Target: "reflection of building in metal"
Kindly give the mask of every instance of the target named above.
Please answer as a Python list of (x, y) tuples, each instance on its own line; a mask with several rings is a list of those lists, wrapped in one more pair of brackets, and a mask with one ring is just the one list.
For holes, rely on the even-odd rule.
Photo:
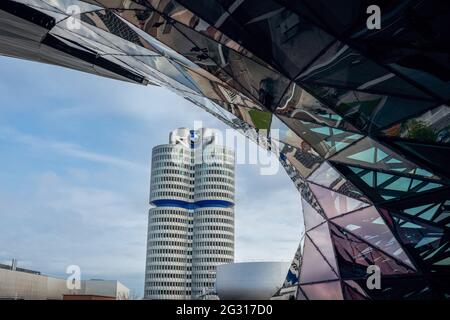
[(124, 300), (128, 300), (130, 297), (129, 289), (119, 282), (114, 280), (81, 280), (80, 289), (68, 289), (66, 279), (61, 279), (43, 275), (39, 272), (29, 270), (20, 268), (11, 268), (10, 266), (0, 265), (0, 300), (60, 300), (64, 299), (77, 300), (93, 299)]
[(234, 153), (226, 148), (217, 144), (213, 130), (205, 128), (197, 131), (191, 131), (185, 128), (180, 128), (170, 133), (170, 143), (153, 147), (150, 201), (154, 207), (149, 210), (148, 241), (145, 292), (146, 299), (183, 299), (211, 297), (215, 279), (215, 269), (218, 264), (228, 263), (234, 261)]
[[(449, 141), (450, 57), (443, 44), (449, 43), (450, 10), (445, 1), (388, 1), (381, 4), (382, 30), (369, 30), (366, 25), (366, 0), (347, 1), (344, 6), (340, 1), (306, 0), (217, 1), (201, 0), (159, 0), (115, 2), (113, 8), (110, 1), (17, 1), (2, 0), (0, 4), (0, 52), (7, 55), (61, 65), (109, 77), (143, 84), (150, 83), (168, 87), (276, 153), (302, 195), (306, 232), (299, 250), (303, 251), (297, 299), (441, 298), (450, 296), (449, 203)], [(366, 289), (366, 267), (374, 264), (380, 266), (383, 290)], [(67, 17), (68, 4), (78, 4), (82, 11), (79, 17)], [(277, 128), (281, 133), (272, 137)]]
[(222, 300), (268, 300), (280, 290), (290, 266), (290, 262), (243, 262), (239, 263), (224, 264), (217, 267), (217, 271), (215, 287), (218, 297)]

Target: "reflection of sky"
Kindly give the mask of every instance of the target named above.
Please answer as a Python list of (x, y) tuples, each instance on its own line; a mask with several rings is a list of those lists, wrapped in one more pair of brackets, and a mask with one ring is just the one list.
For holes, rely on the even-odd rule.
[[(19, 266), (40, 270), (45, 274), (64, 276), (65, 268), (71, 264), (81, 265), (84, 278), (118, 279), (141, 295), (143, 288), (146, 242), (149, 181), (149, 164), (151, 148), (155, 145), (168, 142), (168, 132), (177, 127), (192, 127), (195, 120), (202, 120), (206, 127), (226, 128), (215, 118), (165, 89), (128, 84), (55, 67), (0, 57), (0, 94), (2, 98), (0, 124), (0, 262), (8, 262), (14, 257), (19, 259)], [(291, 260), (297, 247), (300, 230), (300, 197), (282, 168), (276, 176), (260, 176), (258, 166), (239, 165), (237, 169), (236, 224), (236, 260)]]

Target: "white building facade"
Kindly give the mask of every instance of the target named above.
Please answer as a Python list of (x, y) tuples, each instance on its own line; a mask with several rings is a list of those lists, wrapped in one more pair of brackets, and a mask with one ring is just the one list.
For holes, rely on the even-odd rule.
[(0, 300), (63, 300), (65, 295), (87, 295), (109, 297), (119, 300), (130, 300), (130, 290), (117, 280), (80, 280), (80, 289), (72, 289), (67, 286), (67, 279), (58, 278), (45, 275), (35, 272), (27, 272), (9, 269), (5, 268), (4, 266), (0, 266)]
[(145, 291), (145, 299), (198, 299), (209, 297), (214, 288), (216, 267), (221, 264), (233, 262), (234, 258), (234, 153), (225, 147), (218, 145), (213, 130), (204, 128), (197, 131), (181, 128), (171, 132), (168, 144), (153, 147), (150, 198), (151, 209), (149, 213)]

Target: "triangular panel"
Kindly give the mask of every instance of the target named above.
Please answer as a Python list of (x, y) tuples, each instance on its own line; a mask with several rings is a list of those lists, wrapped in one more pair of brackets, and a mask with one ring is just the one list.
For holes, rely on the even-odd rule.
[(339, 163), (332, 163), (343, 175), (362, 191), (366, 195), (369, 197), (372, 202), (377, 203), (410, 197), (416, 194), (419, 194), (427, 192), (435, 192), (442, 189), (446, 186), (441, 183), (431, 181), (393, 173), (380, 172), (370, 169), (344, 165)]
[(333, 190), (341, 194), (366, 202), (371, 202), (365, 196), (336, 170), (327, 162), (323, 162), (320, 167), (311, 174), (308, 178), (308, 180), (317, 184)]
[(347, 281), (343, 281), (342, 286), (343, 284), (343, 289), (344, 299), (349, 300), (365, 300), (369, 299), (369, 298), (363, 289), (359, 284), (352, 280), (345, 280)]
[(394, 174), (404, 174), (421, 178), (426, 178), (439, 181), (441, 179), (431, 172), (420, 167), (405, 159), (405, 158), (370, 138), (366, 137), (345, 150), (334, 156), (330, 160), (342, 162), (347, 164), (370, 168), (376, 170), (390, 171)]
[(377, 265), (380, 269), (381, 275), (403, 275), (416, 273), (415, 271), (405, 265), (401, 264), (381, 251), (371, 246), (364, 241), (359, 239), (343, 229), (331, 223), (329, 223), (331, 235), (341, 276), (344, 279), (350, 279), (363, 278), (367, 277), (367, 268), (372, 265)]
[(320, 225), (313, 229), (308, 232), (307, 233), (311, 240), (316, 246), (321, 254), (322, 254), (333, 269), (337, 273), (339, 272), (337, 266), (332, 242), (327, 223), (323, 223), (325, 224)]
[(377, 248), (388, 254), (392, 257), (406, 264), (412, 268), (415, 269), (412, 263), (391, 231), (375, 208), (373, 206), (333, 219), (333, 222)]
[(341, 286), (339, 281), (332, 281), (330, 282), (325, 282), (300, 286), (303, 291), (309, 300), (341, 300), (343, 299)]
[(322, 187), (309, 183), (310, 188), (315, 195), (319, 203), (326, 214), (330, 218), (334, 217), (369, 206), (369, 204), (346, 196)]
[(305, 242), (302, 260), (300, 276), (299, 283), (307, 283), (338, 279), (338, 275), (334, 272), (330, 266), (319, 252), (315, 246), (307, 236)]
[(302, 202), (303, 216), (305, 224), (305, 230), (307, 231), (311, 229), (324, 222), (325, 221), (324, 217), (317, 212), (309, 203), (302, 198)]
[(395, 230), (399, 240), (405, 249), (425, 273), (431, 272), (440, 274), (444, 273), (448, 273), (448, 269), (450, 261), (446, 263), (446, 259), (450, 259), (450, 246), (448, 240), (448, 235), (444, 229), (418, 219), (415, 219), (407, 214), (398, 213), (384, 209), (380, 209), (384, 216), (389, 216), (388, 220), (392, 229)]

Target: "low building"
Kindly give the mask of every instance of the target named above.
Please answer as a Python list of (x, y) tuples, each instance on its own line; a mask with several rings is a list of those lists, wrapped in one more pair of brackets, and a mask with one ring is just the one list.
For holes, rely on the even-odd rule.
[(291, 263), (289, 262), (242, 262), (238, 263), (223, 264), (217, 267), (215, 289), (217, 294), (221, 300), (268, 300), (281, 289), (288, 273)]
[(117, 300), (113, 297), (108, 296), (92, 295), (63, 295), (63, 300), (82, 300), (86, 301), (101, 300)]
[[(106, 297), (110, 299), (126, 300), (130, 298), (129, 289), (118, 281), (114, 280), (81, 280), (81, 289), (68, 289), (66, 279), (63, 279), (47, 276), (35, 271), (3, 265), (0, 265), (0, 300), (55, 300), (70, 299), (70, 296), (79, 297), (84, 296), (89, 297), (97, 296)], [(95, 300), (93, 299), (83, 299), (86, 300)]]

